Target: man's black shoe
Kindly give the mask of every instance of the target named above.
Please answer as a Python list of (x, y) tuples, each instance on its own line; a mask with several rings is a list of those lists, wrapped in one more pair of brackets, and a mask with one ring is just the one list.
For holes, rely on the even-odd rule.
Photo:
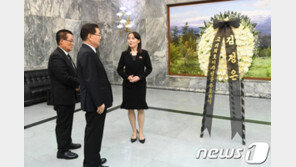
[(107, 162), (107, 159), (105, 158), (101, 158), (101, 165)]
[(69, 147), (69, 149), (77, 149), (81, 147), (81, 144), (79, 144), (71, 143)]
[(109, 167), (107, 166), (103, 166), (102, 164), (106, 163), (107, 161), (107, 159), (105, 158), (101, 158), (101, 165), (99, 165), (99, 167)]
[(66, 151), (64, 152), (58, 151), (57, 154), (57, 158), (62, 159), (74, 159), (78, 157), (78, 154), (75, 153), (70, 151)]

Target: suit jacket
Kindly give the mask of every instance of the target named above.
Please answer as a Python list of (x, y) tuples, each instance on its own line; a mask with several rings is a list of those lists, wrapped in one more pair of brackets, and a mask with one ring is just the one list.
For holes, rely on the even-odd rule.
[[(132, 59), (132, 55), (126, 51), (122, 52), (120, 59), (118, 64), (117, 71), (119, 74), (123, 79), (123, 86), (128, 87), (133, 87), (137, 86), (139, 87), (146, 86), (146, 77), (151, 73), (152, 69), (151, 60), (150, 62), (150, 57), (147, 51), (142, 49), (142, 53), (138, 53), (135, 60)], [(137, 76), (141, 79), (138, 82), (132, 83), (126, 78), (131, 75)]]
[(57, 47), (53, 53), (50, 56), (48, 64), (48, 72), (51, 82), (51, 87), (53, 103), (55, 106), (58, 105), (74, 105), (77, 97), (75, 89), (79, 86), (79, 82), (78, 77), (76, 70), (73, 66), (71, 61), (63, 51), (63, 50), (58, 47)]
[(80, 88), (81, 106), (82, 110), (87, 111), (96, 112), (98, 107), (105, 103), (105, 108), (111, 107), (113, 102), (112, 89), (109, 81), (104, 67), (100, 60), (98, 55), (86, 44), (83, 44), (78, 53), (77, 60), (77, 70), (80, 82)]

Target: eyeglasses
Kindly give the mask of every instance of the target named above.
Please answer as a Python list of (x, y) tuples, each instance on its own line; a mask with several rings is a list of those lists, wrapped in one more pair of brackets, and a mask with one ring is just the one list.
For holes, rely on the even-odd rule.
[(62, 39), (69, 42), (74, 43), (74, 41), (72, 40), (68, 40)]
[(94, 35), (101, 37), (101, 34), (91, 34)]

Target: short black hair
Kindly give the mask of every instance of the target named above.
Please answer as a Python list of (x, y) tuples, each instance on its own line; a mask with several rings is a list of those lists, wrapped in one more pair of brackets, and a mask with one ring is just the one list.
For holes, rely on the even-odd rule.
[(60, 39), (61, 40), (62, 39), (66, 40), (67, 38), (67, 34), (69, 34), (73, 35), (74, 34), (70, 31), (66, 29), (63, 29), (59, 30), (56, 34), (56, 41), (59, 46)]
[(96, 32), (96, 28), (98, 28), (98, 25), (97, 24), (89, 23), (88, 24), (84, 24), (81, 29), (80, 36), (83, 41), (85, 41), (87, 38), (88, 34), (95, 34)]

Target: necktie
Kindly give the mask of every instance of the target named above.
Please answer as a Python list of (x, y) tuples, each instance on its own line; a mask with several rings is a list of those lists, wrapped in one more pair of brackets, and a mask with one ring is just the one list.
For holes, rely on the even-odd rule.
[(70, 60), (72, 65), (75, 70), (76, 68), (76, 67), (73, 61), (72, 60), (72, 59), (69, 54), (67, 56), (69, 60)]

